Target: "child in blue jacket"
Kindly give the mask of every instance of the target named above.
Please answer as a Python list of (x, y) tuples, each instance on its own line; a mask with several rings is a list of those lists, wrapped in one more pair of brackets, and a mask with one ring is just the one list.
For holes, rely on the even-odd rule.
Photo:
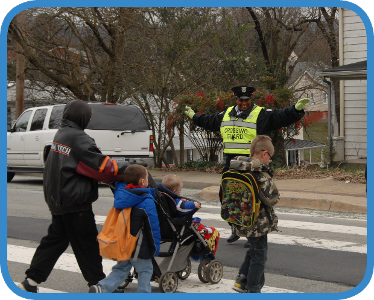
[(197, 202), (193, 201), (186, 201), (180, 197), (181, 191), (183, 187), (183, 182), (181, 178), (173, 174), (168, 174), (170, 175), (165, 176), (161, 183), (156, 183), (158, 190), (167, 194), (174, 199), (179, 216), (181, 217), (187, 214), (196, 208), (200, 209), (201, 205)]
[(151, 293), (151, 287), (150, 283), (153, 273), (153, 267), (151, 258), (158, 255), (160, 248), (160, 242), (161, 238), (158, 217), (154, 198), (155, 194), (155, 189), (148, 188), (148, 172), (146, 168), (140, 165), (131, 165), (124, 171), (124, 182), (117, 182), (114, 193), (114, 208), (121, 209), (132, 207), (131, 216), (131, 226), (130, 230), (131, 234), (135, 236), (139, 230), (143, 230), (143, 239), (136, 242), (141, 243), (138, 257), (134, 257), (134, 252), (131, 259), (127, 261), (120, 261), (112, 268), (112, 272), (104, 279), (98, 282), (98, 284), (90, 287), (89, 293), (112, 293), (127, 277), (132, 267), (135, 268), (138, 274), (138, 293)]

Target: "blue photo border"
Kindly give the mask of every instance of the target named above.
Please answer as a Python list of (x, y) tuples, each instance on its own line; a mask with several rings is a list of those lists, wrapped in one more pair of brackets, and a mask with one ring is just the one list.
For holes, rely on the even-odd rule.
[[(0, 90), (3, 95), (0, 112), (2, 126), (6, 129), (7, 111), (6, 106), (7, 92), (6, 88), (7, 68), (6, 64), (7, 50), (7, 33), (10, 22), (18, 13), (26, 9), (36, 7), (46, 7), (67, 6), (76, 7), (131, 6), (136, 7), (169, 6), (180, 7), (184, 6), (193, 7), (242, 7), (251, 6), (255, 7), (264, 6), (300, 7), (300, 1), (286, 0), (281, 2), (273, 0), (265, 0), (261, 2), (251, 1), (235, 0), (235, 4), (223, 0), (185, 1), (157, 0), (158, 1), (142, 0), (135, 1), (114, 0), (100, 1), (94, 0), (90, 1), (84, 0), (74, 1), (70, 0), (60, 1), (36, 0), (22, 3), (13, 8), (5, 17), (1, 26), (0, 41), (1, 45), (0, 52), (1, 80), (2, 84)], [(368, 217), (367, 222), (368, 233), (367, 238), (367, 264), (366, 273), (361, 283), (347, 292), (339, 293), (276, 294), (283, 299), (324, 299), (345, 299), (356, 296), (366, 288), (373, 276), (373, 220)], [(335, 0), (317, 0), (308, 2), (309, 7), (340, 7), (349, 9), (357, 13), (361, 18), (365, 26), (367, 35), (367, 53), (373, 52), (373, 28), (369, 18), (362, 8), (351, 2)], [(14, 283), (9, 274), (7, 264), (7, 242), (0, 245), (0, 259), (1, 271), (5, 282), (11, 291), (17, 295), (26, 299), (50, 299), (51, 294), (33, 294), (20, 290)], [(68, 297), (72, 299), (85, 299), (95, 297), (109, 298), (128, 297), (124, 294), (78, 294), (74, 293), (64, 294), (55, 293), (52, 297), (57, 300)], [(0, 233), (2, 241), (7, 240), (7, 202), (3, 200), (0, 221)], [(142, 299), (162, 299), (172, 297), (177, 297), (182, 300), (190, 298), (191, 294), (178, 293), (170, 295), (165, 294), (137, 295)], [(372, 158), (368, 156), (368, 185), (367, 198), (371, 200), (373, 193), (371, 175)], [(2, 160), (1, 169), (0, 179), (2, 184), (2, 190), (6, 190), (6, 160)], [(248, 296), (236, 293), (227, 295), (223, 294), (214, 294), (213, 298), (222, 299), (229, 297), (240, 299)], [(3, 130), (4, 141), (0, 151), (2, 157), (6, 158), (6, 140), (5, 136), (6, 130)], [(370, 138), (373, 134), (367, 130), (367, 148), (372, 149), (373, 142)], [(373, 85), (367, 84), (367, 100), (373, 95)], [(368, 200), (367, 207), (368, 216), (373, 210), (373, 203)], [(373, 118), (367, 118), (367, 128), (373, 128)], [(274, 294), (261, 294), (261, 299), (272, 299)], [(373, 105), (371, 101), (367, 101), (367, 111), (372, 111)], [(371, 56), (368, 60), (368, 69), (372, 70)], [(368, 82), (372, 80), (371, 70), (368, 74)], [(210, 296), (201, 293), (202, 297)]]

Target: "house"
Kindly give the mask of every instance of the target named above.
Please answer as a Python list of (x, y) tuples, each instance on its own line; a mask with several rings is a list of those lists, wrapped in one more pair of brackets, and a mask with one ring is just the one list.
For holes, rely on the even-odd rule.
[[(328, 85), (322, 81), (317, 79), (315, 75), (316, 70), (312, 66), (308, 66), (307, 62), (297, 62), (293, 69), (292, 75), (288, 82), (288, 87), (294, 91), (294, 95), (296, 100), (304, 98), (309, 98), (312, 100), (305, 106), (304, 110), (310, 122), (316, 122), (328, 119)], [(303, 128), (301, 128), (300, 132), (291, 139), (286, 139), (284, 144), (285, 148), (285, 152), (286, 162), (288, 166), (316, 164), (312, 162), (312, 149), (319, 148), (321, 152), (321, 160), (319, 165), (324, 168), (324, 147), (327, 145), (315, 142), (303, 140), (304, 136)], [(293, 51), (288, 61), (292, 64), (297, 60), (297, 56)], [(288, 130), (292, 130), (291, 126)]]
[(309, 122), (316, 122), (322, 120), (327, 120), (328, 116), (328, 96), (327, 98), (328, 87), (326, 83), (319, 81), (312, 76), (308, 71), (304, 71), (304, 72), (289, 88), (294, 90), (295, 99), (309, 98), (312, 100), (305, 106), (304, 110), (309, 118)]
[[(189, 138), (185, 136), (184, 139), (184, 162), (177, 161), (179, 162), (179, 164), (185, 163), (191, 161), (197, 161), (201, 160), (201, 157), (197, 149), (192, 143)], [(173, 139), (173, 143), (177, 158), (179, 159), (180, 157), (180, 140), (179, 136), (174, 136)], [(166, 151), (166, 157), (169, 165), (174, 164), (174, 162), (171, 147), (169, 146)]]
[(62, 59), (66, 59), (76, 61), (80, 61), (83, 59), (84, 62), (86, 62), (86, 56), (84, 52), (79, 50), (75, 48), (70, 47), (68, 48), (60, 46), (61, 47), (57, 47), (49, 51), (49, 53), (53, 55)]
[(316, 74), (329, 84), (329, 103), (334, 101), (334, 94), (331, 88), (331, 80), (340, 80), (340, 126), (339, 131), (330, 125), (331, 121), (329, 118), (329, 139), (336, 155), (330, 158), (329, 162), (336, 161), (346, 161), (361, 160), (362, 163), (366, 163), (367, 151), (367, 36), (365, 27), (360, 17), (354, 12), (348, 9), (340, 8), (339, 15), (339, 55), (340, 67), (322, 70)]
[[(53, 103), (59, 103), (66, 102), (73, 98), (71, 94), (67, 89), (63, 88), (55, 87), (47, 85), (41, 82), (37, 82), (28, 80), (25, 80), (24, 99), (24, 109), (25, 109), (39, 105), (45, 105)], [(9, 81), (7, 84), (7, 124), (10, 125), (15, 122), (15, 110), (16, 88), (16, 83), (13, 81)]]

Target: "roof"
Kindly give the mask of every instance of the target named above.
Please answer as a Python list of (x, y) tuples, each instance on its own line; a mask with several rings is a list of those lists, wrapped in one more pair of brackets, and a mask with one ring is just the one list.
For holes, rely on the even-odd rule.
[(316, 75), (323, 77), (328, 77), (332, 80), (363, 80), (367, 79), (367, 60), (349, 64), (333, 68), (322, 70), (316, 73)]
[(323, 82), (319, 81), (312, 76), (308, 71), (304, 71), (298, 78), (289, 88), (294, 89), (297, 84), (305, 77), (309, 78), (309, 80), (315, 84), (326, 88), (327, 90), (327, 84)]
[[(26, 101), (34, 101), (41, 102), (43, 101), (47, 103), (56, 102), (65, 102), (70, 99), (74, 99), (72, 93), (65, 88), (60, 88), (66, 92), (65, 95), (58, 87), (54, 87), (51, 85), (47, 85), (41, 82), (32, 82), (29, 80), (25, 80), (24, 99)], [(12, 81), (8, 83), (7, 90), (7, 101), (15, 102), (16, 96), (16, 83)], [(67, 96), (70, 95), (70, 98)]]
[(327, 145), (324, 144), (310, 141), (309, 141), (297, 139), (291, 140), (293, 139), (286, 139), (284, 145), (286, 150), (296, 150), (300, 149), (319, 148)]

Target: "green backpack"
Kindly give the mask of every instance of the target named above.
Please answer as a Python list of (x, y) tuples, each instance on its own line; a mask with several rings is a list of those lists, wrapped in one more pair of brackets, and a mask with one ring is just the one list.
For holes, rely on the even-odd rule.
[(259, 193), (259, 188), (253, 173), (249, 171), (241, 172), (234, 169), (231, 169), (222, 174), (221, 186), (222, 190), (221, 209), (221, 216), (226, 222), (240, 226), (249, 229), (255, 224), (260, 208), (261, 203)]

